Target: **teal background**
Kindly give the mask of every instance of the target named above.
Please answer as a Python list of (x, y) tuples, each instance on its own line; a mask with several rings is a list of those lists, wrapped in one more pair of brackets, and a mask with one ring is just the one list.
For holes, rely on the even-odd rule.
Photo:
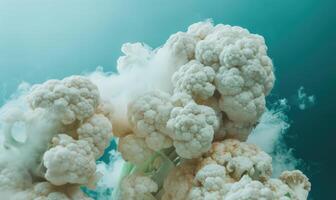
[(300, 167), (310, 178), (313, 185), (311, 195), (312, 199), (334, 199), (334, 188), (336, 184), (335, 166), (336, 160), (335, 134), (336, 90), (336, 14), (335, 10), (336, 2), (332, 0), (222, 0), (215, 1), (187, 0), (173, 0), (169, 1), (149, 0), (138, 1), (114, 0), (0, 0), (0, 104), (4, 103), (20, 82), (25, 81), (32, 83), (37, 83), (52, 78), (60, 78), (70, 75), (88, 72), (93, 70), (99, 65), (103, 66), (106, 71), (114, 71), (117, 57), (121, 54), (120, 47), (122, 43), (140, 41), (155, 47), (162, 44), (170, 34), (180, 30), (185, 30), (188, 25), (197, 21), (212, 18), (215, 23), (223, 23), (242, 26), (248, 28), (251, 32), (263, 35), (266, 39), (270, 53), (276, 67), (277, 82), (271, 97), (291, 98), (300, 86), (304, 86), (307, 93), (316, 95), (317, 104), (303, 112), (293, 106), (288, 114), (292, 125), (286, 138), (287, 144), (294, 149), (294, 154), (304, 160), (305, 165)]

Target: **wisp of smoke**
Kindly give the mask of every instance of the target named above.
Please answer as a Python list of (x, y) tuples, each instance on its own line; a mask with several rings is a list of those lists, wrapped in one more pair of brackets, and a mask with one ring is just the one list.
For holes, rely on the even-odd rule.
[(304, 91), (304, 87), (302, 86), (298, 89), (297, 94), (295, 97), (295, 103), (298, 107), (300, 110), (304, 110), (308, 108), (309, 108), (315, 104), (316, 100), (316, 99), (314, 95), (306, 95), (308, 94)]
[(299, 164), (300, 160), (294, 157), (290, 148), (285, 144), (284, 137), (287, 131), (290, 126), (288, 119), (285, 112), (289, 110), (289, 106), (286, 99), (280, 99), (269, 108), (262, 116), (259, 123), (249, 136), (247, 142), (255, 144), (259, 146), (263, 150), (267, 153), (271, 155), (273, 160), (273, 176), (276, 177), (280, 175), (283, 171), (288, 170), (292, 170), (296, 168)]

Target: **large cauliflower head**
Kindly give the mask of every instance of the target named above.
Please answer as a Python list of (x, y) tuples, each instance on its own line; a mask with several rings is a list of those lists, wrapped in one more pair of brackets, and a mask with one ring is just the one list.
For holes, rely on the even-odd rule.
[(50, 182), (55, 185), (63, 185), (68, 183), (75, 184), (80, 184), (89, 185), (93, 181), (95, 181), (95, 172), (96, 168), (95, 159), (91, 149), (91, 145), (87, 141), (83, 140), (75, 140), (69, 136), (64, 134), (56, 135), (52, 140), (53, 147), (46, 152), (43, 157), (43, 163), (46, 169), (45, 178)]
[(37, 108), (39, 107), (48, 109), (55, 113), (61, 122), (66, 125), (73, 123), (77, 120), (82, 121), (87, 118), (94, 114), (95, 110), (99, 103), (99, 92), (97, 87), (90, 81), (86, 78), (81, 76), (73, 76), (60, 80), (50, 80), (40, 85), (33, 86), (32, 90), (28, 98), (29, 101), (32, 108)]
[[(175, 93), (183, 92), (191, 95), (195, 102), (200, 102), (213, 97), (217, 100), (221, 112), (223, 112), (224, 118), (223, 129), (229, 137), (239, 139), (244, 141), (265, 110), (265, 96), (268, 95), (274, 84), (273, 64), (267, 53), (267, 47), (262, 36), (252, 34), (247, 30), (240, 27), (220, 24), (214, 27), (210, 21), (193, 24), (189, 27), (187, 32), (183, 33), (179, 32), (167, 41), (166, 45), (172, 52), (176, 52), (176, 46), (185, 47), (184, 51), (189, 53), (185, 61), (181, 66), (177, 67), (177, 71), (172, 75), (172, 81)], [(181, 56), (182, 52), (176, 55), (176, 57)]]

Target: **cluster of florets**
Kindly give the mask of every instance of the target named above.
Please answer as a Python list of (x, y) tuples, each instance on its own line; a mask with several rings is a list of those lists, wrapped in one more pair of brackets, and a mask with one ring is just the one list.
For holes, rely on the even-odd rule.
[[(126, 160), (137, 163), (147, 157), (138, 154), (148, 155), (154, 152), (174, 146), (179, 156), (189, 159), (198, 157), (209, 150), (214, 139), (236, 138), (244, 141), (258, 121), (265, 109), (265, 97), (273, 87), (274, 81), (273, 66), (271, 60), (267, 55), (267, 49), (263, 37), (249, 33), (246, 29), (225, 25), (214, 26), (208, 22), (202, 22), (191, 25), (187, 32), (179, 32), (171, 36), (163, 47), (169, 50), (173, 56), (179, 57), (183, 61), (181, 65), (176, 67), (171, 79), (173, 90), (169, 93), (158, 91), (147, 92), (130, 103), (128, 110), (129, 122), (132, 132), (121, 138), (120, 149)], [(130, 152), (139, 152), (135, 154)]]
[[(101, 156), (110, 143), (113, 130), (118, 142), (118, 148), (128, 167), (132, 166), (128, 175), (124, 176), (118, 188), (114, 188), (114, 193), (118, 199), (127, 200), (160, 199), (165, 200), (237, 200), (256, 199), (303, 200), (307, 198), (310, 187), (309, 179), (299, 171), (286, 171), (277, 179), (272, 178), (272, 158), (254, 145), (245, 143), (247, 138), (265, 110), (265, 98), (271, 90), (275, 80), (272, 61), (267, 54), (267, 47), (262, 36), (256, 35), (241, 27), (220, 24), (215, 26), (209, 22), (200, 22), (190, 26), (187, 31), (173, 34), (161, 48), (152, 51), (139, 43), (123, 45), (122, 51), (126, 54), (118, 60), (118, 71), (126, 74), (138, 67), (162, 59), (168, 60), (163, 71), (168, 73), (170, 79), (164, 88), (152, 86), (147, 86), (155, 89), (138, 92), (131, 100), (126, 111), (115, 112), (121, 102), (112, 102), (104, 92), (104, 101), (97, 86), (83, 76), (74, 76), (59, 80), (50, 80), (42, 84), (33, 86), (25, 97), (27, 103), (24, 109), (14, 108), (4, 115), (0, 125), (0, 131), (4, 136), (0, 165), (0, 190), (13, 191), (15, 200), (59, 200), (81, 200), (90, 199), (81, 192), (80, 186), (94, 186), (100, 175), (96, 171), (96, 160)], [(25, 131), (27, 137), (25, 141), (18, 141), (13, 136), (13, 131)], [(5, 156), (7, 151), (9, 155), (32, 155), (32, 159), (21, 159), (19, 163), (14, 159)], [(124, 115), (118, 117), (119, 112)], [(130, 89), (125, 86), (124, 90)]]
[[(97, 87), (86, 78), (79, 76), (73, 76), (60, 80), (51, 80), (39, 85), (33, 86), (25, 98), (28, 103), (27, 110), (17, 111), (7, 114), (4, 124), (7, 126), (6, 133), (7, 137), (5, 142), (6, 148), (12, 151), (16, 150), (25, 154), (25, 150), (31, 151), (35, 164), (30, 165), (35, 169), (24, 169), (33, 172), (27, 173), (25, 177), (18, 177), (15, 173), (16, 169), (9, 170), (11, 163), (1, 169), (1, 185), (8, 185), (9, 190), (20, 190), (26, 193), (22, 198), (27, 200), (40, 199), (75, 199), (81, 200), (86, 198), (79, 188), (79, 185), (94, 186), (99, 175), (96, 172), (96, 160), (102, 155), (109, 144), (112, 137), (112, 126), (110, 120), (100, 108), (102, 103), (100, 97)], [(27, 138), (23, 143), (18, 143), (11, 137), (13, 128), (18, 122), (24, 125)], [(7, 179), (12, 179), (14, 176), (13, 187), (7, 184)], [(14, 185), (15, 181), (20, 185)], [(23, 182), (24, 178), (28, 179)]]
[[(165, 181), (159, 196), (165, 199), (249, 199), (301, 199), (300, 195), (306, 198), (310, 187), (308, 180), (302, 173), (295, 172), (287, 172), (292, 179), (300, 179), (295, 186), (289, 184), (281, 178), (281, 181), (270, 179), (272, 172), (272, 158), (255, 146), (244, 143), (265, 110), (265, 98), (271, 90), (275, 80), (272, 61), (267, 54), (267, 47), (262, 36), (251, 33), (244, 28), (220, 24), (215, 26), (209, 22), (200, 22), (190, 26), (187, 32), (179, 32), (171, 36), (162, 48), (166, 49), (171, 55), (179, 60), (179, 66), (174, 66), (175, 71), (171, 78), (172, 90), (163, 92), (159, 90), (147, 92), (133, 100), (128, 107), (128, 116), (130, 131), (126, 134), (120, 135), (119, 149), (124, 159), (136, 165), (140, 164), (158, 152), (174, 151), (180, 160), (177, 165)], [(299, 192), (294, 187), (301, 188), (300, 184), (306, 186)], [(147, 190), (146, 195), (154, 190)]]

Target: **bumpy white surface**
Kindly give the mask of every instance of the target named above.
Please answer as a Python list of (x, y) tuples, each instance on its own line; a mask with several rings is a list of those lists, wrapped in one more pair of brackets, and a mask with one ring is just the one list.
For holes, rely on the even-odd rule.
[(189, 60), (193, 59), (195, 55), (195, 49), (197, 41), (195, 38), (186, 33), (182, 32), (178, 32), (170, 36), (165, 45), (165, 48), (167, 48), (171, 51), (174, 56), (179, 57), (184, 61), (181, 63), (185, 63)]
[(76, 141), (69, 136), (61, 134), (53, 138), (52, 142), (54, 147), (50, 148), (43, 156), (44, 166), (46, 167), (46, 171), (45, 178), (53, 184), (56, 185), (63, 185), (67, 183), (78, 184), (87, 184), (94, 179), (96, 167), (94, 156), (93, 156), (90, 144), (87, 141), (83, 140)]
[[(104, 93), (104, 102), (100, 97), (98, 88), (85, 77), (74, 76), (59, 80), (50, 80), (43, 84), (33, 86), (27, 98), (30, 106), (27, 111), (16, 112), (30, 115), (46, 117), (51, 126), (38, 126), (38, 118), (22, 117), (18, 114), (8, 120), (4, 133), (6, 137), (4, 147), (17, 152), (32, 152), (33, 161), (23, 162), (18, 165), (12, 161), (9, 166), (0, 163), (0, 191), (4, 189), (12, 190), (16, 200), (89, 200), (80, 190), (79, 185), (93, 185), (96, 179), (95, 160), (100, 157), (110, 141), (113, 127), (119, 138), (119, 149), (124, 159), (136, 165), (136, 170), (154, 155), (169, 152), (166, 156), (176, 166), (164, 181), (162, 190), (158, 191), (161, 181), (152, 170), (160, 169), (160, 162), (156, 158), (148, 169), (149, 173), (132, 174), (124, 179), (121, 184), (121, 199), (134, 200), (153, 199), (155, 195), (162, 196), (161, 200), (246, 200), (250, 199), (277, 200), (306, 200), (310, 189), (309, 179), (299, 171), (284, 172), (279, 179), (271, 179), (272, 169), (272, 158), (255, 146), (243, 143), (265, 110), (265, 99), (274, 85), (273, 63), (267, 54), (264, 38), (240, 27), (225, 25), (213, 25), (210, 21), (196, 23), (190, 26), (187, 31), (173, 34), (161, 48), (152, 50), (144, 44), (136, 43), (123, 45), (122, 50), (125, 55), (119, 58), (117, 68), (120, 75), (112, 75), (96, 81), (103, 86), (106, 81), (117, 85), (103, 87), (105, 92), (111, 89), (117, 90), (111, 93), (115, 102), (109, 101), (108, 95)], [(10, 135), (12, 127), (19, 121), (25, 121), (28, 132), (35, 132), (34, 127), (39, 127), (38, 133), (46, 132), (48, 137), (34, 137), (35, 141), (30, 138), (32, 148), (19, 148), (26, 145), (13, 141)], [(134, 84), (134, 78), (140, 86)]]
[[(174, 92), (185, 92), (193, 96), (194, 100), (197, 102), (214, 96), (219, 103), (221, 111), (225, 113), (226, 118), (222, 118), (230, 123), (223, 123), (225, 131), (231, 136), (238, 139), (245, 140), (247, 132), (249, 132), (265, 110), (265, 96), (268, 95), (274, 84), (273, 65), (271, 60), (267, 55), (267, 49), (263, 37), (258, 35), (249, 33), (249, 31), (240, 27), (225, 25), (220, 24), (214, 27), (210, 22), (200, 22), (190, 26), (185, 34), (180, 32), (171, 37), (180, 39), (175, 39), (172, 46), (172, 38), (167, 41), (168, 46), (172, 52), (182, 52), (175, 47), (184, 47), (187, 53), (185, 65), (179, 67), (173, 76), (172, 81), (175, 88)], [(215, 88), (219, 94), (215, 95)], [(175, 55), (178, 57), (181, 53)], [(208, 69), (213, 67), (213, 70)], [(189, 42), (189, 45), (185, 44)]]
[[(8, 189), (18, 188), (23, 190), (24, 189), (30, 186), (31, 182), (32, 182), (30, 174), (22, 168), (16, 168), (5, 166), (1, 166), (0, 177), (0, 188), (3, 189), (10, 190)], [(17, 173), (18, 170), (22, 171), (20, 172), (22, 173)]]
[(245, 175), (237, 182), (231, 185), (230, 190), (225, 196), (224, 200), (274, 200), (274, 196), (271, 190), (262, 184), (262, 182), (252, 180), (249, 176)]
[(77, 129), (78, 137), (79, 140), (84, 140), (88, 142), (91, 146), (91, 147), (94, 152), (95, 158), (97, 159), (103, 154), (106, 147), (108, 147), (112, 137), (112, 127), (111, 123), (108, 119), (108, 118), (101, 114), (98, 114), (94, 115), (86, 121)]
[(172, 146), (172, 140), (168, 136), (168, 131), (166, 127), (166, 124), (169, 119), (171, 110), (172, 110), (173, 106), (171, 102), (169, 94), (159, 91), (152, 91), (154, 92), (149, 92), (131, 102), (128, 108), (128, 114), (129, 122), (131, 125), (136, 136), (139, 137), (144, 138), (149, 148), (156, 151), (162, 149)]
[[(308, 178), (301, 172), (297, 170), (293, 171), (286, 171), (277, 179), (270, 179), (270, 157), (255, 146), (234, 140), (225, 140), (219, 143), (214, 143), (208, 154), (204, 155), (202, 159), (193, 160), (184, 162), (170, 173), (164, 183), (164, 189), (163, 200), (172, 199), (202, 200), (206, 199), (211, 200), (257, 200), (261, 199), (266, 200), (303, 200), (307, 199), (310, 188), (310, 184)], [(254, 167), (251, 166), (250, 162), (254, 162)], [(240, 158), (237, 160), (234, 158)]]
[(145, 197), (152, 194), (149, 193), (155, 192), (159, 189), (158, 188), (157, 184), (148, 177), (139, 175), (131, 175), (127, 177), (122, 180), (121, 185), (121, 195), (120, 199), (131, 200), (142, 200), (149, 199)]
[(215, 78), (215, 71), (210, 67), (205, 66), (196, 60), (193, 60), (180, 67), (174, 74), (172, 78), (172, 81), (175, 89), (174, 90), (175, 93), (184, 92), (192, 96), (196, 99), (201, 99), (203, 100), (213, 96), (215, 89), (213, 82)]
[(299, 170), (295, 170), (293, 171), (286, 171), (281, 174), (280, 177), (279, 177), (282, 182), (289, 186), (290, 189), (294, 192), (295, 196), (298, 200), (303, 200), (307, 199), (309, 191), (310, 191), (311, 187), (311, 183), (310, 183), (308, 178), (300, 171)]
[(170, 119), (167, 123), (167, 127), (171, 130), (171, 134), (176, 151), (181, 157), (186, 158), (194, 158), (199, 156), (203, 153), (209, 150), (211, 143), (213, 139), (215, 130), (218, 128), (219, 124), (215, 111), (209, 107), (196, 104), (192, 102), (183, 107), (176, 107), (172, 110)]
[(194, 185), (195, 185), (191, 190), (188, 199), (193, 200), (193, 199), (197, 200), (210, 199), (220, 199), (224, 196), (227, 191), (227, 188), (225, 187), (226, 181), (226, 172), (225, 167), (222, 166), (217, 164), (210, 164), (205, 166), (197, 172), (197, 173), (194, 180)]
[(48, 109), (52, 112), (58, 115), (59, 119), (65, 124), (70, 124), (77, 120), (81, 121), (89, 117), (94, 114), (95, 110), (98, 105), (99, 101), (99, 92), (96, 86), (90, 82), (87, 78), (80, 76), (73, 76), (60, 80), (50, 80), (40, 85), (33, 86), (32, 90), (28, 98), (33, 109), (39, 107)]
[(239, 180), (243, 175), (247, 174), (255, 180), (263, 181), (268, 179), (272, 173), (272, 159), (269, 155), (262, 151), (256, 146), (252, 144), (249, 144), (232, 139), (228, 139), (221, 142), (216, 142), (212, 144), (212, 148), (210, 150), (207, 154), (207, 159), (203, 162), (211, 162), (213, 161), (220, 165), (225, 166), (226, 170), (234, 179)]
[(123, 159), (132, 163), (136, 164), (140, 164), (148, 159), (154, 152), (149, 148), (148, 147), (144, 139), (139, 137), (137, 137), (133, 134), (131, 134), (124, 137), (120, 138), (118, 149), (121, 152)]

